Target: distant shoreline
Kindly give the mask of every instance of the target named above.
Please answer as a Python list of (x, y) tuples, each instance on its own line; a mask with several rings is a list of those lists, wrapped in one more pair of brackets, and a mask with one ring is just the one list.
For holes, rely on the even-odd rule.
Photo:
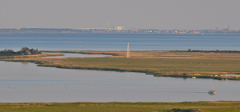
[(200, 35), (209, 34), (240, 34), (240, 30), (222, 29), (223, 30), (214, 29), (216, 30), (209, 29), (211, 30), (197, 30), (193, 29), (187, 30), (180, 30), (174, 29), (170, 30), (166, 29), (162, 30), (158, 29), (125, 29), (119, 28), (121, 29), (111, 28), (80, 28), (76, 29), (66, 28), (19, 28), (21, 29), (13, 28), (0, 28), (0, 32), (9, 33), (17, 32), (20, 33), (153, 33), (172, 34), (202, 34)]

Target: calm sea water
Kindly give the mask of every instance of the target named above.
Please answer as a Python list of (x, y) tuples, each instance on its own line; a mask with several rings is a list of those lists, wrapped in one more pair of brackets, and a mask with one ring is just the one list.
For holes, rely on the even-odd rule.
[(203, 34), (205, 35), (199, 34), (162, 34), (148, 33), (140, 34), (136, 33), (132, 34), (127, 34), (121, 33), (123, 34), (107, 33), (14, 33), (11, 35), (0, 35), (0, 51), (6, 48), (9, 49), (18, 50), (22, 47), (37, 48), (40, 50), (127, 50), (127, 43), (130, 43), (130, 50), (185, 50), (189, 49), (198, 50), (239, 50), (240, 46), (239, 41), (240, 43), (240, 35), (232, 34)]
[[(211, 101), (226, 100), (239, 101), (240, 99), (239, 95), (240, 91), (239, 86), (240, 81), (224, 81), (208, 79), (191, 79), (160, 77), (154, 77), (151, 75), (147, 75), (143, 73), (121, 72), (100, 71), (90, 70), (80, 70), (62, 69), (50, 67), (39, 67), (32, 63), (8, 62), (0, 61), (0, 98), (0, 102), (77, 102), (81, 101), (96, 102), (111, 102), (115, 101), (120, 102), (171, 102), (194, 101)], [(208, 91), (212, 89), (212, 81), (217, 94), (213, 96), (208, 94)]]

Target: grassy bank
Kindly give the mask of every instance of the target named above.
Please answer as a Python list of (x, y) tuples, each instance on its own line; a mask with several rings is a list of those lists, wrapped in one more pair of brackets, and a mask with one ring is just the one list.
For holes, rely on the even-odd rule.
[(41, 54), (29, 55), (22, 55), (8, 56), (0, 56), (0, 59), (13, 59), (16, 58), (14, 59), (19, 58), (34, 58), (43, 57), (56, 56), (64, 56), (61, 54), (49, 54), (43, 53), (45, 54)]
[(58, 112), (69, 111), (90, 112), (179, 112), (180, 109), (181, 111), (182, 112), (194, 112), (197, 110), (196, 109), (203, 112), (239, 112), (240, 110), (240, 103), (239, 101), (235, 102), (225, 101), (220, 101), (216, 102), (185, 102), (177, 103), (157, 102), (153, 102), (149, 103), (145, 102), (135, 103), (122, 103), (118, 102), (102, 103), (81, 102), (75, 103), (0, 103), (0, 111), (3, 112), (9, 112), (13, 111), (18, 112), (22, 111), (26, 112), (41, 111), (49, 111), (53, 112), (58, 111)]
[[(126, 58), (126, 52), (122, 51), (59, 51), (62, 52), (83, 53), (88, 54), (114, 54), (114, 56), (105, 57), (97, 58), (71, 58), (53, 59), (33, 58), (11, 59), (7, 59), (10, 61), (29, 61), (33, 62), (34, 61), (41, 62), (40, 66), (45, 66), (62, 68), (75, 69), (85, 69), (96, 70), (119, 71), (139, 72), (143, 73), (152, 74), (159, 77), (161, 76), (182, 77), (210, 78), (219, 79), (225, 79), (226, 77), (216, 76), (215, 75), (223, 74), (221, 75), (230, 74), (236, 74), (240, 73), (240, 68), (239, 70), (240, 62), (240, 53), (220, 53), (206, 52), (208, 53), (200, 52), (180, 52), (158, 51), (135, 51), (131, 52), (131, 58)], [(240, 80), (240, 77), (227, 77), (229, 79), (234, 80)]]

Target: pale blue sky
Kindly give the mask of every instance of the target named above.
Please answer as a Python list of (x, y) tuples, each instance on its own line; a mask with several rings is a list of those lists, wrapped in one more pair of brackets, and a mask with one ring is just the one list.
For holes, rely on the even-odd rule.
[(240, 0), (0, 0), (0, 28), (34, 28), (38, 27), (43, 28), (66, 28), (101, 27), (107, 27), (107, 21), (109, 21), (111, 26), (120, 25), (126, 28), (143, 28), (166, 29), (214, 29), (219, 26), (219, 29), (226, 28), (229, 24), (231, 29), (240, 30)]

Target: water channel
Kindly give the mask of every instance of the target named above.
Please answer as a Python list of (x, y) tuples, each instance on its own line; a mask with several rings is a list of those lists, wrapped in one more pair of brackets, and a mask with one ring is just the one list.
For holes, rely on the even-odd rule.
[[(155, 77), (151, 75), (147, 75), (143, 73), (121, 72), (107, 71), (85, 70), (62, 69), (51, 67), (40, 67), (33, 63), (11, 62), (0, 61), (0, 102), (116, 102), (171, 102), (194, 101), (215, 101), (224, 100), (239, 101), (240, 99), (239, 95), (240, 91), (239, 87), (240, 81), (224, 81), (209, 79), (190, 79), (163, 77)], [(212, 82), (216, 91), (216, 95), (209, 95), (208, 92), (212, 87)]]
[(56, 56), (42, 57), (45, 58), (64, 58), (79, 57), (105, 57), (110, 56), (112, 55), (108, 55), (96, 54), (88, 54), (74, 53), (52, 53), (44, 52), (42, 53), (55, 54), (63, 54), (63, 56)]

